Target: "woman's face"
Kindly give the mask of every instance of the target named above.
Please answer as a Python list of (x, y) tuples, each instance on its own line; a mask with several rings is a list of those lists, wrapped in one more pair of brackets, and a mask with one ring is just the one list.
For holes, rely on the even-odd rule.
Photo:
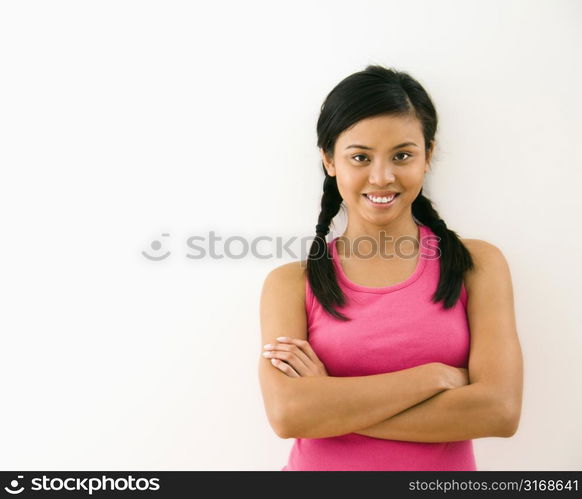
[[(333, 158), (328, 158), (320, 148), (320, 151), (325, 168), (330, 176), (336, 176), (338, 189), (348, 209), (350, 222), (357, 225), (361, 222), (375, 226), (385, 226), (398, 219), (407, 220), (411, 217), (411, 205), (423, 186), (425, 173), (429, 170), (430, 157), (434, 148), (434, 141), (427, 157), (425, 153), (424, 140), (420, 123), (415, 117), (382, 115), (364, 119), (340, 134), (336, 141)], [(398, 193), (394, 200), (386, 204), (371, 201), (365, 194), (370, 193), (384, 199), (389, 198), (392, 193)]]

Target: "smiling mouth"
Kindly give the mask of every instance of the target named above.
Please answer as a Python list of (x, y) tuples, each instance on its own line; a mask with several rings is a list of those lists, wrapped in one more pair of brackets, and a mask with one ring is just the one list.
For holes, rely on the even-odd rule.
[(375, 199), (372, 199), (369, 195), (365, 194), (362, 194), (362, 196), (374, 204), (379, 205), (389, 205), (393, 203), (400, 194), (401, 193), (397, 193), (392, 197), (372, 197)]

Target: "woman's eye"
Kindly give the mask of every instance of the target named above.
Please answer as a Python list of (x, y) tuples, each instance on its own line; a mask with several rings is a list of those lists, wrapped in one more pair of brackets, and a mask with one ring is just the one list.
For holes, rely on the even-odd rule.
[[(409, 157), (411, 156), (410, 154), (405, 152), (400, 152), (402, 153), (399, 153), (395, 156), (404, 155), (405, 155)], [(403, 161), (405, 160), (404, 158)], [(408, 159), (407, 157), (406, 159)]]
[[(360, 162), (360, 163), (368, 159), (366, 155), (360, 154), (358, 154), (352, 157), (356, 162)], [(402, 153), (398, 153), (395, 157), (402, 156), (400, 155), (404, 155), (407, 156), (399, 161), (404, 161), (408, 159), (412, 156), (412, 155), (406, 152), (400, 152)], [(356, 158), (365, 158), (365, 160), (359, 160)]]

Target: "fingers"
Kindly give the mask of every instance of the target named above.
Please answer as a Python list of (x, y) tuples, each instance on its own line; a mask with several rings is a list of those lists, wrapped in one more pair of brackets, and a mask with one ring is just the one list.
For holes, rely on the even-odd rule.
[[(264, 345), (265, 350), (271, 352), (287, 352), (296, 355), (298, 359), (302, 362), (303, 366), (297, 366), (306, 368), (315, 367), (313, 362), (297, 345), (285, 343), (275, 343), (275, 344)], [(281, 358), (286, 361), (290, 360), (285, 356), (280, 357)]]
[(282, 372), (290, 377), (300, 377), (300, 374), (299, 374), (290, 366), (285, 362), (273, 358), (272, 360), (271, 358), (271, 363), (277, 368), (281, 370)]
[(295, 345), (300, 348), (311, 361), (317, 364), (321, 362), (317, 355), (316, 355), (308, 341), (300, 339), (295, 338), (283, 337), (278, 337), (276, 340), (284, 344), (291, 344)]
[(283, 361), (291, 366), (299, 375), (304, 376), (309, 374), (312, 363), (303, 353), (303, 357), (307, 363), (307, 364), (302, 360), (301, 355), (297, 350), (292, 351), (288, 345), (285, 345), (285, 348), (279, 345), (265, 345), (265, 352), (262, 353), (264, 357)]
[(317, 356), (308, 341), (302, 339), (286, 337), (277, 337), (277, 343), (264, 345), (264, 349), (263, 356), (267, 358), (276, 359), (283, 362), (279, 364), (272, 364), (286, 370), (285, 363), (297, 374), (301, 377), (310, 376), (328, 376), (327, 369)]

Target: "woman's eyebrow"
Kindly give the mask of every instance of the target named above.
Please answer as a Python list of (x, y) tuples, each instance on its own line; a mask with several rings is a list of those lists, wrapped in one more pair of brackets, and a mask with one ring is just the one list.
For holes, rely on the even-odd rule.
[[(368, 150), (372, 150), (374, 149), (368, 146), (356, 144), (353, 144), (348, 146), (347, 145), (346, 149), (353, 148), (358, 148)], [(392, 151), (393, 150), (407, 146), (412, 146), (419, 147), (416, 143), (412, 142), (406, 142), (393, 147)]]

